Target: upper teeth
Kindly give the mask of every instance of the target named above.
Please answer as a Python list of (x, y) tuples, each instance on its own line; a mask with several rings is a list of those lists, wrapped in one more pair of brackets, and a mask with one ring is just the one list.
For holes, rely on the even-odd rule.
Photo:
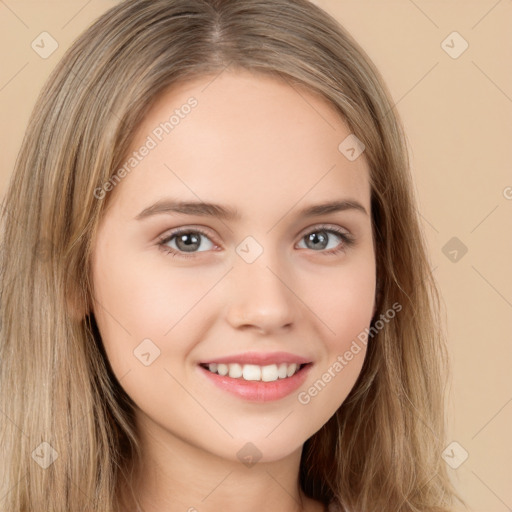
[(278, 379), (282, 379), (294, 375), (298, 370), (300, 366), (295, 363), (289, 364), (285, 363), (262, 366), (247, 364), (243, 365), (236, 363), (232, 364), (210, 363), (207, 368), (212, 372), (224, 376), (228, 375), (232, 378), (242, 378), (245, 380), (255, 381), (260, 380), (266, 382), (274, 381)]

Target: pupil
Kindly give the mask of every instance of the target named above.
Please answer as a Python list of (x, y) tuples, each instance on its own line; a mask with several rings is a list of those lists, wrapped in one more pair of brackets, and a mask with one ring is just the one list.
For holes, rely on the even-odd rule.
[(322, 233), (325, 233), (321, 231), (317, 232), (321, 234), (319, 237), (317, 233), (309, 234), (308, 240), (316, 244), (319, 240), (323, 249), (326, 245), (326, 243), (327, 237)]
[[(180, 250), (183, 248), (187, 251), (189, 252), (198, 247), (192, 247), (195, 245), (199, 245), (199, 237), (193, 234), (187, 233), (188, 234), (183, 234), (179, 236), (176, 243)], [(184, 243), (183, 247), (179, 247), (181, 243)]]

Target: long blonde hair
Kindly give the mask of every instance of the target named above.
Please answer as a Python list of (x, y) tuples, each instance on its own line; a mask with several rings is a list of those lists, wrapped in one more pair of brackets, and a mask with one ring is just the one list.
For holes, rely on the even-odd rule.
[(330, 420), (304, 444), (299, 480), (305, 493), (325, 503), (332, 501), (351, 511), (446, 512), (457, 494), (450, 481), (441, 454), (445, 446), (444, 392), (448, 379), (447, 352), (440, 320), (440, 302), (417, 215), (403, 130), (387, 88), (366, 54), (337, 21), (307, 0), (127, 0), (110, 9), (76, 40), (51, 75), (38, 98), (23, 141), (2, 210), (0, 384), (0, 508), (5, 512), (36, 511), (68, 512), (73, 511), (119, 512), (119, 489), (129, 463), (141, 458), (133, 417), (133, 403), (111, 371), (91, 309), (94, 296), (90, 278), (91, 241), (110, 198), (97, 199), (94, 191), (107, 182), (122, 164), (136, 128), (159, 94), (181, 81), (221, 72), (227, 65), (283, 78), (293, 85), (298, 83), (327, 98), (366, 148), (365, 153), (370, 169), (372, 208), (378, 283), (377, 308), (372, 324), (397, 301), (403, 309), (370, 339), (362, 372), (350, 394)]

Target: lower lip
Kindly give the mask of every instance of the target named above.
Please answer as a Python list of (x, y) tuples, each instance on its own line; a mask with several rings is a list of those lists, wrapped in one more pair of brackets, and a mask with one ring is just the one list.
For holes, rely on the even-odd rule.
[(269, 382), (257, 381), (249, 381), (239, 378), (235, 379), (228, 376), (221, 376), (206, 369), (201, 366), (198, 366), (201, 372), (212, 382), (220, 388), (230, 393), (246, 400), (262, 402), (278, 400), (287, 396), (299, 388), (304, 382), (311, 368), (311, 363), (305, 366), (291, 377)]

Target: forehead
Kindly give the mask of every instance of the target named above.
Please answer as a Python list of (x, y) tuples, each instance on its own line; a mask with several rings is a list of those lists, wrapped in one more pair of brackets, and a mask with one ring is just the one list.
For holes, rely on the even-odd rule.
[[(167, 195), (186, 200), (213, 201), (232, 205), (241, 213), (262, 215), (262, 208), (272, 210), (272, 215), (303, 200), (308, 203), (321, 200), (349, 197), (361, 201), (369, 212), (369, 172), (364, 155), (350, 162), (337, 147), (351, 133), (349, 128), (331, 104), (319, 94), (281, 79), (246, 71), (225, 71), (217, 75), (207, 76), (173, 86), (158, 98), (136, 130), (126, 162), (131, 158), (138, 158), (133, 170), (115, 189), (116, 199), (124, 209), (132, 210), (147, 207), (148, 200), (157, 200)], [(140, 151), (144, 146), (151, 147), (141, 159)]]

